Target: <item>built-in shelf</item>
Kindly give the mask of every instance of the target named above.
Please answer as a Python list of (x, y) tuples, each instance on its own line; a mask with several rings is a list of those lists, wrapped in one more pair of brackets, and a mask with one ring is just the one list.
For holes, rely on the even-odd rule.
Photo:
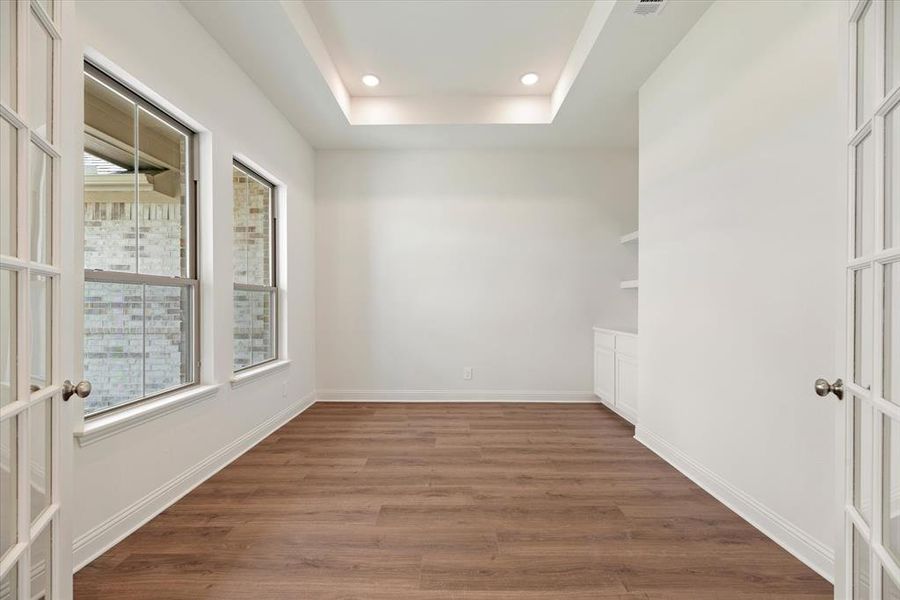
[(637, 230), (631, 233), (621, 236), (620, 241), (623, 245), (630, 242), (638, 242), (639, 236), (639, 231)]
[(620, 288), (625, 289), (637, 289), (639, 283), (636, 279), (634, 280), (625, 280), (620, 283)]

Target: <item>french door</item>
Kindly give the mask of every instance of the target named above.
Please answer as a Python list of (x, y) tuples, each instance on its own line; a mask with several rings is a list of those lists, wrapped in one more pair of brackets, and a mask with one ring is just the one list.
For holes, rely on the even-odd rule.
[(848, 214), (849, 230), (846, 262), (847, 318), (847, 338), (844, 392), (845, 416), (844, 529), (838, 564), (843, 566), (836, 578), (835, 596), (839, 598), (900, 600), (900, 107), (900, 0), (851, 0), (849, 27), (850, 34), (848, 148), (849, 174)]
[(61, 184), (60, 69), (62, 7), (60, 0), (1, 0), (0, 5), (0, 600), (23, 599), (60, 599), (71, 595), (71, 559), (61, 546), (62, 500), (61, 456), (71, 448), (71, 434), (63, 397), (70, 395), (61, 377), (61, 357), (59, 335), (62, 304), (73, 296), (63, 294), (60, 239)]

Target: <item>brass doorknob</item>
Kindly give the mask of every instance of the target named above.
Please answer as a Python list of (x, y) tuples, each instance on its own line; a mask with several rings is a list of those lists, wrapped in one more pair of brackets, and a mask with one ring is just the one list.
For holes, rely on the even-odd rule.
[(74, 394), (83, 399), (89, 396), (92, 390), (92, 386), (90, 382), (85, 379), (77, 384), (73, 384), (70, 380), (64, 380), (62, 387), (62, 396), (64, 401), (68, 401), (70, 397)]
[(815, 391), (820, 397), (824, 397), (831, 393), (832, 393), (840, 400), (842, 400), (844, 395), (843, 381), (839, 378), (832, 384), (825, 379), (820, 378), (815, 381)]

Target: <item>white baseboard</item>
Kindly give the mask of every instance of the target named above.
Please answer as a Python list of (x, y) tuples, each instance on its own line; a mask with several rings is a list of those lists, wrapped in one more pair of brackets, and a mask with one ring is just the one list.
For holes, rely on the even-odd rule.
[(342, 402), (536, 402), (559, 403), (596, 403), (600, 401), (591, 391), (537, 391), (515, 390), (319, 390), (317, 397), (319, 401)]
[(735, 487), (710, 470), (698, 463), (657, 435), (638, 425), (634, 438), (640, 442), (782, 547), (830, 582), (834, 583), (834, 550), (805, 532), (786, 519), (741, 490)]
[(305, 396), (295, 403), (280, 411), (242, 436), (232, 441), (211, 455), (90, 530), (76, 538), (73, 545), (74, 563), (76, 572), (163, 511), (220, 470), (239, 457), (284, 424), (305, 410), (315, 402), (315, 392)]

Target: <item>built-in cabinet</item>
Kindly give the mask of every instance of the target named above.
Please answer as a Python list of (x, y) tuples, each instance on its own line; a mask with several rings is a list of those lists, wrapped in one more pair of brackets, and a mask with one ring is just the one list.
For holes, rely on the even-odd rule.
[(637, 391), (638, 375), (638, 365), (637, 360), (638, 338), (634, 332), (594, 327), (594, 394), (608, 407), (630, 422), (636, 424), (638, 409), (638, 395)]

